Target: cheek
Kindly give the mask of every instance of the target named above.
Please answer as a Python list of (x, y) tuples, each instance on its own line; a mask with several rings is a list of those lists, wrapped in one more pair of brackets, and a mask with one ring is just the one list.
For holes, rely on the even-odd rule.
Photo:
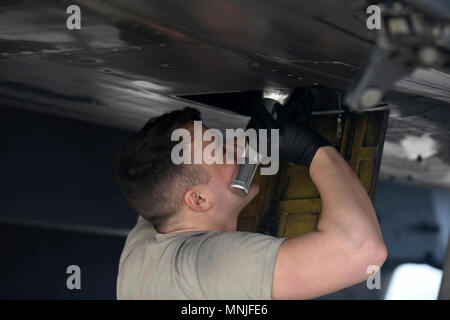
[(229, 165), (229, 176), (230, 178), (229, 177), (230, 183), (236, 176), (237, 172), (239, 168), (239, 165), (235, 163), (236, 164), (233, 164)]
[(237, 172), (237, 164), (229, 164), (231, 165), (222, 164), (217, 166), (213, 172), (211, 172), (211, 179), (209, 183), (212, 192), (218, 195), (217, 199), (220, 203), (223, 200), (227, 202), (235, 198), (235, 194), (232, 191), (229, 185), (234, 178)]
[(224, 183), (229, 184), (235, 177), (237, 172), (238, 166), (237, 164), (222, 164), (219, 169), (221, 178), (222, 179)]
[(229, 185), (232, 179), (231, 179), (229, 175), (225, 174), (225, 172), (221, 172), (221, 174), (214, 177), (210, 182), (210, 186), (213, 192), (219, 194), (226, 194), (229, 188)]

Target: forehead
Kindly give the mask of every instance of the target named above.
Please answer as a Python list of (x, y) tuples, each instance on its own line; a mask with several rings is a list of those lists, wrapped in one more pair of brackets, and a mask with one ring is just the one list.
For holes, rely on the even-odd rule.
[[(242, 150), (246, 142), (245, 135), (239, 132), (231, 133), (230, 137), (227, 132), (226, 134), (221, 129), (214, 128), (210, 128), (204, 124), (195, 126), (194, 121), (183, 127), (189, 132), (190, 136), (190, 141), (186, 141), (186, 143), (195, 144), (195, 135), (198, 135), (197, 142), (201, 141), (202, 148), (204, 148), (212, 143), (216, 144), (217, 148), (221, 146), (226, 148), (225, 153), (231, 153), (232, 156)], [(237, 148), (237, 151), (232, 148), (233, 146)], [(209, 134), (205, 135), (207, 129)]]
[[(183, 128), (187, 129), (191, 134), (192, 136), (194, 133), (194, 125), (195, 121), (190, 121), (192, 122), (187, 123)], [(201, 129), (202, 133), (208, 129), (210, 129), (205, 125), (204, 124), (202, 120), (202, 124)], [(197, 126), (197, 131), (199, 127), (200, 126)]]
[[(191, 143), (194, 142), (194, 138), (196, 134), (200, 136), (200, 137), (197, 138), (203, 142), (203, 145), (207, 144), (211, 142), (206, 139), (206, 141), (203, 140), (204, 135), (207, 130), (212, 129), (203, 124), (203, 121), (201, 126), (197, 125), (194, 125), (194, 122), (190, 122), (192, 123), (187, 124), (184, 128), (188, 130), (190, 134), (191, 142)], [(215, 136), (214, 132), (210, 132), (212, 131), (209, 132), (214, 134), (214, 136)]]

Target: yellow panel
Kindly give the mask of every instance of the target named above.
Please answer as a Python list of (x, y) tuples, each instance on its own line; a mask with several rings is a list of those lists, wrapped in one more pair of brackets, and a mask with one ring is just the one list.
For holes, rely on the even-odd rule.
[(305, 213), (312, 213), (310, 212), (316, 213), (321, 211), (321, 202), (320, 198), (310, 198), (312, 199), (307, 199), (289, 200), (279, 201), (278, 208), (279, 212)]
[(241, 231), (256, 232), (258, 228), (260, 220), (264, 214), (263, 209), (264, 211), (262, 200), (260, 196), (258, 196), (242, 210), (239, 216), (237, 226), (237, 230)]
[(280, 178), (281, 190), (281, 198), (285, 200), (295, 199), (302, 198), (307, 198), (318, 197), (319, 194), (310, 177), (307, 167), (298, 165), (289, 164), (283, 167), (282, 177)]
[(283, 237), (290, 238), (300, 236), (306, 234), (315, 230), (317, 225), (318, 217), (318, 213), (283, 213), (280, 217), (280, 222), (277, 234), (278, 237)]
[(314, 198), (310, 199), (288, 200), (279, 202), (278, 212), (280, 217), (277, 234), (278, 237), (286, 237), (288, 238), (302, 235), (315, 230), (317, 225), (319, 214), (321, 210), (321, 202), (320, 198)]
[(374, 177), (375, 162), (372, 160), (363, 160), (359, 162), (358, 175), (359, 178), (362, 184), (368, 193), (370, 194), (372, 186), (372, 182)]
[(334, 144), (336, 139), (337, 123), (337, 114), (327, 114), (329, 115), (312, 116), (309, 120), (309, 126), (319, 133), (331, 143)]
[(367, 124), (367, 128), (364, 140), (363, 146), (366, 147), (377, 146), (382, 139), (382, 135), (384, 135), (383, 128), (382, 126), (385, 114), (384, 112), (373, 112), (368, 114)]
[(274, 189), (277, 185), (278, 175), (272, 176), (260, 176), (260, 169), (258, 169), (254, 182), (260, 185), (260, 190), (258, 194), (241, 212), (238, 219), (237, 228), (240, 231), (257, 232), (259, 228), (262, 217), (268, 212), (271, 207), (271, 204), (273, 204), (275, 193)]
[[(260, 193), (242, 212), (238, 221), (238, 230), (257, 232), (264, 214), (278, 221), (276, 236), (290, 238), (308, 233), (316, 229), (321, 210), (321, 201), (317, 190), (312, 182), (306, 167), (298, 165), (288, 164), (281, 167), (278, 176), (259, 176), (259, 170), (255, 179), (260, 185)], [(360, 179), (367, 192), (373, 197), (380, 163), (382, 149), (387, 122), (387, 110), (365, 112), (361, 114), (347, 113), (342, 115), (343, 130), (340, 151)], [(315, 116), (308, 121), (310, 126), (325, 137), (330, 142), (335, 144), (336, 140), (337, 122), (338, 113), (325, 115)]]
[(257, 224), (256, 216), (240, 216), (238, 220), (238, 225), (237, 230), (245, 232), (255, 232), (255, 230), (257, 227), (258, 222)]
[(378, 176), (382, 147), (384, 143), (384, 139), (386, 128), (388, 112), (384, 110), (378, 111), (368, 112), (354, 117), (348, 122), (353, 124), (354, 128), (352, 133), (353, 141), (348, 141), (346, 146), (351, 152), (349, 164), (357, 174), (368, 193), (373, 199), (375, 191), (375, 182)]

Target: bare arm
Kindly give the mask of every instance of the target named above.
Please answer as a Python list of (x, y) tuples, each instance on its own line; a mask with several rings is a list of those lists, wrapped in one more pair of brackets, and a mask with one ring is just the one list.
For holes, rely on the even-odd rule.
[(322, 211), (317, 230), (302, 236), (284, 241), (279, 250), (274, 270), (272, 293), (272, 299), (308, 299), (328, 294), (363, 281), (370, 275), (366, 273), (368, 265), (377, 265), (381, 267), (387, 257), (387, 251), (383, 241), (377, 218), (369, 197), (359, 180), (345, 161), (333, 147), (322, 147), (316, 152), (310, 167), (310, 175), (321, 196), (322, 202)]

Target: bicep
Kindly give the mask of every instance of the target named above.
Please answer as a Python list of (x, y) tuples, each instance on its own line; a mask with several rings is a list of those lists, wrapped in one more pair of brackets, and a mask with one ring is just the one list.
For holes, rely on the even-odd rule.
[(358, 256), (353, 257), (350, 249), (345, 245), (345, 241), (337, 236), (326, 234), (315, 231), (302, 236), (284, 241), (279, 250), (274, 269), (272, 292), (272, 299), (310, 299), (334, 292), (357, 283), (364, 280), (365, 271), (363, 267), (364, 263), (358, 260)]

